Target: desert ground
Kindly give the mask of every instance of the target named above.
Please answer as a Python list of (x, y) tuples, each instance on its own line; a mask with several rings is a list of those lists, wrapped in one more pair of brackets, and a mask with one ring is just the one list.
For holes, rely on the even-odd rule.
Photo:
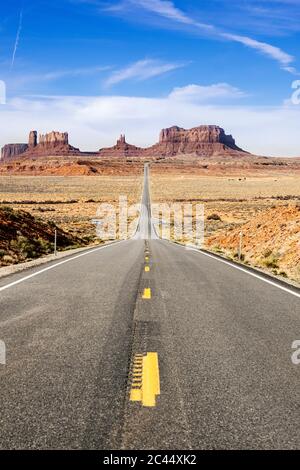
[[(237, 259), (240, 240), (240, 232), (243, 232), (242, 245), (242, 261), (283, 277), (288, 277), (298, 283), (300, 282), (300, 176), (291, 174), (254, 175), (204, 176), (172, 172), (172, 174), (155, 174), (151, 181), (152, 202), (168, 202), (203, 204), (205, 213), (205, 247), (220, 254), (233, 259)], [(176, 234), (171, 230), (171, 236), (176, 239)], [(178, 241), (186, 240), (180, 235)]]
[[(205, 211), (205, 247), (232, 259), (237, 259), (241, 230), (243, 234), (241, 261), (268, 271), (274, 274), (300, 283), (300, 176), (298, 172), (252, 172), (231, 173), (227, 175), (206, 175), (193, 172), (192, 168), (184, 172), (177, 168), (162, 168), (154, 164), (151, 168), (151, 195), (153, 203), (203, 204)], [(102, 202), (113, 205), (118, 213), (119, 195), (126, 196), (129, 204), (139, 203), (142, 189), (142, 167), (133, 174), (108, 174), (104, 176), (0, 176), (0, 208), (6, 207), (10, 210), (24, 211), (34, 217), (34, 222), (49, 224), (45, 229), (48, 235), (41, 245), (53, 249), (49, 239), (52, 223), (71, 237), (70, 246), (81, 246), (102, 242), (96, 236), (96, 230), (91, 221), (97, 217), (97, 210)], [(7, 242), (0, 252), (0, 264), (5, 265), (22, 261), (32, 256), (32, 249), (26, 254), (9, 252), (7, 257)], [(17, 245), (23, 250), (24, 241), (20, 222), (15, 236), (21, 238)], [(176, 235), (171, 226), (171, 238), (181, 242), (189, 239)], [(27, 233), (34, 225), (26, 219)], [(2, 219), (2, 227), (7, 223)], [(17, 246), (14, 240), (11, 245)]]
[[(129, 204), (139, 203), (142, 186), (142, 173), (131, 176), (100, 176), (88, 177), (16, 176), (0, 177), (0, 208), (7, 208), (4, 214), (0, 214), (1, 230), (12, 221), (7, 219), (13, 209), (21, 220), (23, 216), (23, 228), (26, 232), (26, 239), (31, 238), (29, 234), (30, 229), (35, 230), (36, 224), (32, 222), (45, 224), (45, 229), (48, 233), (52, 226), (52, 230), (54, 234), (54, 224), (60, 229), (74, 238), (69, 248), (102, 242), (96, 235), (96, 227), (91, 220), (97, 218), (97, 211), (101, 203), (106, 203), (115, 207), (118, 214), (119, 195), (126, 196)], [(0, 237), (0, 265), (5, 265), (30, 259), (33, 249), (28, 250), (28, 256), (24, 253), (16, 253), (16, 249), (12, 250), (12, 243), (7, 254), (7, 240), (3, 239), (1, 244), (1, 238), (8, 238), (5, 232), (4, 237)], [(24, 235), (22, 231), (22, 223), (19, 221), (15, 235), (20, 241), (18, 242), (19, 250), (24, 252)], [(60, 237), (58, 237), (58, 249), (65, 249), (66, 245), (60, 246)], [(34, 221), (29, 222), (26, 213), (34, 217)], [(38, 229), (42, 236), (43, 230), (39, 227)], [(15, 249), (16, 241), (12, 240)], [(33, 232), (32, 237), (37, 236)], [(30, 243), (26, 241), (26, 246)]]

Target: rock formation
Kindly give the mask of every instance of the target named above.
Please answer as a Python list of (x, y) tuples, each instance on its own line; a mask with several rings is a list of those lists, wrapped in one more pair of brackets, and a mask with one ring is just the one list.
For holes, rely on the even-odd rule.
[(145, 153), (150, 156), (161, 156), (192, 155), (202, 156), (225, 155), (243, 152), (236, 144), (234, 138), (230, 135), (226, 135), (223, 129), (214, 125), (204, 125), (188, 130), (175, 126), (162, 130), (160, 134), (159, 143), (145, 150)]
[(14, 159), (20, 155), (25, 157), (46, 156), (95, 156), (107, 158), (147, 158), (158, 159), (156, 158), (195, 156), (203, 157), (220, 156), (242, 156), (247, 153), (237, 146), (234, 139), (231, 135), (227, 135), (223, 129), (214, 125), (204, 125), (187, 130), (176, 126), (165, 129), (161, 131), (158, 143), (148, 148), (142, 148), (131, 145), (126, 142), (126, 137), (122, 133), (115, 146), (108, 148), (103, 148), (94, 153), (83, 153), (69, 144), (68, 137), (68, 133), (57, 132), (53, 131), (47, 134), (39, 136), (39, 141), (37, 141), (37, 131), (31, 131), (29, 135), (29, 144), (10, 144), (5, 146), (2, 150), (2, 160), (9, 160)]
[(68, 133), (66, 132), (59, 132), (53, 131), (44, 135), (40, 134), (39, 137), (39, 141), (37, 145), (26, 152), (27, 156), (33, 155), (40, 156), (67, 156), (80, 155), (80, 150), (70, 145), (69, 146)]
[(62, 133), (53, 131), (49, 133), (44, 135), (40, 134), (39, 137), (39, 145), (43, 147), (49, 148), (56, 147), (68, 146), (69, 145), (68, 138), (68, 133)]
[(22, 143), (18, 144), (7, 144), (2, 148), (1, 153), (1, 161), (7, 161), (15, 158), (21, 154), (23, 154), (28, 148), (28, 144), (25, 144)]
[(5, 161), (13, 159), (20, 156), (28, 157), (33, 156), (69, 156), (81, 154), (79, 150), (69, 145), (68, 138), (68, 133), (62, 133), (53, 131), (44, 135), (39, 134), (39, 141), (37, 141), (37, 131), (31, 131), (29, 134), (28, 144), (7, 144), (2, 149), (1, 160)]
[(120, 134), (122, 135), (120, 137), (117, 141), (116, 145), (110, 148), (103, 148), (99, 150), (99, 155), (106, 158), (113, 157), (138, 157), (142, 156), (144, 149), (128, 144), (126, 141), (125, 135)]
[(122, 145), (126, 144), (126, 140), (125, 135), (121, 134), (119, 139), (117, 141), (117, 146), (124, 146)]
[(31, 149), (37, 146), (37, 131), (31, 131), (29, 135), (29, 148)]

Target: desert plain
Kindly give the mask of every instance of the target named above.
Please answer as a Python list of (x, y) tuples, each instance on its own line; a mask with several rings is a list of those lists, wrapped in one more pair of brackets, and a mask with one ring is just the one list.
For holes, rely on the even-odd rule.
[[(241, 262), (257, 267), (274, 275), (300, 282), (300, 172), (283, 173), (279, 172), (263, 172), (257, 173), (245, 172), (223, 175), (183, 174), (179, 170), (170, 174), (156, 174), (151, 180), (152, 201), (185, 204), (204, 204), (205, 238), (205, 248), (231, 259), (238, 260), (240, 246), (242, 245)], [(187, 240), (179, 236), (178, 242)], [(172, 236), (176, 239), (176, 234)]]
[[(151, 166), (151, 195), (153, 203), (203, 204), (205, 224), (205, 248), (229, 258), (237, 260), (240, 243), (240, 233), (243, 233), (241, 262), (257, 267), (280, 277), (300, 283), (300, 173), (292, 169), (284, 172), (280, 170), (253, 172), (219, 172), (215, 175), (196, 172), (191, 168), (183, 170), (173, 165), (169, 169), (154, 162)], [(131, 175), (127, 168), (125, 173), (90, 176), (0, 176), (0, 205), (17, 211), (25, 211), (43, 224), (53, 224), (76, 240), (69, 247), (101, 243), (91, 220), (96, 217), (98, 208), (101, 203), (112, 204), (119, 213), (119, 196), (127, 197), (128, 205), (140, 202), (143, 178), (143, 168), (141, 164)], [(4, 249), (0, 254), (0, 265), (8, 265), (31, 257), (13, 253), (6, 254)], [(187, 241), (182, 237), (175, 241)], [(172, 239), (177, 238), (172, 231)]]

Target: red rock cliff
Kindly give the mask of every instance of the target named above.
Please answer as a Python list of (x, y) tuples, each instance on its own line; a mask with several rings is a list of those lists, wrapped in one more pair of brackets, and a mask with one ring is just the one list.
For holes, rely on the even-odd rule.
[(45, 134), (40, 134), (38, 142), (37, 141), (37, 135), (36, 131), (31, 131), (29, 138), (29, 147), (24, 156), (56, 156), (75, 155), (80, 153), (79, 149), (77, 149), (69, 145), (68, 134), (67, 132), (63, 132), (63, 133), (55, 131)]
[(148, 156), (160, 156), (190, 155), (207, 156), (233, 154), (243, 152), (236, 144), (234, 138), (230, 135), (226, 135), (224, 129), (214, 125), (204, 125), (187, 130), (176, 126), (161, 130), (159, 143), (145, 150)]
[(68, 133), (62, 133), (53, 131), (44, 135), (39, 135), (39, 143), (37, 139), (37, 131), (31, 131), (29, 134), (28, 144), (23, 143), (21, 144), (7, 144), (2, 149), (1, 156), (1, 160), (5, 161), (14, 159), (20, 156), (28, 157), (32, 156), (69, 155), (80, 154), (79, 150), (69, 145), (68, 138)]
[(1, 161), (7, 161), (13, 159), (22, 154), (28, 149), (28, 144), (22, 143), (18, 144), (7, 144), (2, 148), (1, 153)]

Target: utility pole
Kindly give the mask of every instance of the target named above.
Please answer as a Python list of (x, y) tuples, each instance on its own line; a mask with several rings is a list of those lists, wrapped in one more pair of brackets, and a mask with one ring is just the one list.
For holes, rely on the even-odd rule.
[(54, 242), (54, 255), (57, 256), (57, 229), (55, 229)]
[(240, 234), (239, 243), (238, 254), (238, 258), (240, 262), (242, 258), (243, 239), (243, 233), (241, 230)]

